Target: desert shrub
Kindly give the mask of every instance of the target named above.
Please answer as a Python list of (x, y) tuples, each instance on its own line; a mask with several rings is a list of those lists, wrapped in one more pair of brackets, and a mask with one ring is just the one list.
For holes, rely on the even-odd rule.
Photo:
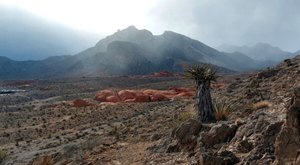
[(177, 127), (181, 125), (183, 123), (191, 119), (196, 119), (197, 115), (198, 114), (194, 111), (185, 111), (181, 112), (180, 114), (178, 114), (177, 118), (176, 116), (174, 121), (173, 119), (172, 126), (170, 127)]
[(269, 107), (272, 105), (270, 102), (266, 101), (261, 101), (253, 104), (253, 109), (256, 110)]
[(291, 59), (285, 59), (284, 62), (285, 62), (287, 66), (291, 66), (292, 64), (292, 63)]
[(212, 105), (214, 105), (215, 112), (214, 114), (217, 121), (223, 120), (227, 120), (228, 118), (228, 117), (233, 110), (233, 105), (223, 102), (216, 102)]
[(42, 156), (35, 158), (31, 164), (34, 165), (52, 165), (54, 164), (52, 156), (46, 155), (44, 156)]
[(8, 158), (8, 154), (4, 151), (0, 149), (0, 165), (4, 164), (4, 163)]
[(98, 136), (91, 136), (93, 137), (89, 137), (86, 141), (81, 144), (81, 149), (85, 150), (89, 150), (89, 151), (93, 150), (93, 149), (101, 144), (101, 138)]
[(65, 153), (64, 154), (67, 158), (71, 158), (74, 154), (75, 156), (75, 154), (78, 150), (78, 147), (75, 145), (68, 145), (63, 148), (63, 149)]
[(41, 165), (52, 165), (53, 164), (52, 157), (50, 156), (44, 156), (42, 160)]

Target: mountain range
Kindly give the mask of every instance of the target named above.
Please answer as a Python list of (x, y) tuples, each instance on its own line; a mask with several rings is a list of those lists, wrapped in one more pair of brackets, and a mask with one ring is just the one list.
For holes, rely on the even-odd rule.
[(0, 79), (17, 79), (40, 78), (65, 77), (84, 76), (119, 75), (127, 75), (148, 74), (163, 70), (174, 72), (179, 72), (183, 71), (183, 65), (190, 64), (209, 63), (218, 67), (222, 70), (243, 71), (255, 70), (267, 66), (265, 62), (261, 61), (257, 61), (239, 52), (227, 53), (219, 51), (206, 45), (201, 42), (171, 31), (166, 31), (160, 35), (153, 35), (149, 30), (139, 30), (133, 26), (129, 26), (127, 29), (120, 30), (109, 36), (101, 40), (94, 46), (74, 55), (64, 56), (54, 56), (43, 60), (35, 61), (15, 61), (2, 56), (0, 59)]
[(276, 64), (284, 60), (285, 59), (294, 57), (296, 55), (300, 54), (300, 51), (294, 53), (282, 50), (278, 47), (273, 46), (267, 43), (258, 43), (252, 46), (237, 46), (226, 44), (221, 45), (215, 49), (217, 49), (217, 50), (229, 53), (236, 53), (238, 52), (248, 56), (249, 57), (256, 60), (260, 61), (269, 62), (272, 64)]

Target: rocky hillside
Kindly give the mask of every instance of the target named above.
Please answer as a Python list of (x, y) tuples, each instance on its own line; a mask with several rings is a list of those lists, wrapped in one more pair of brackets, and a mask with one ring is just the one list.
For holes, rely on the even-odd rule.
[(181, 157), (179, 153), (185, 153), (189, 156), (183, 161), (192, 164), (219, 165), (236, 164), (300, 164), (299, 149), (300, 145), (299, 140), (300, 127), (299, 123), (300, 103), (300, 56), (297, 56), (293, 59), (287, 60), (275, 67), (264, 70), (245, 79), (237, 79), (224, 90), (215, 93), (215, 97), (217, 101), (225, 100), (226, 104), (232, 104), (233, 111), (228, 117), (228, 121), (220, 121), (216, 123), (206, 124), (200, 122), (192, 119), (175, 128), (170, 136), (162, 139), (149, 148), (152, 152), (161, 155), (164, 153), (177, 153), (177, 159)]
[(13, 79), (36, 78), (71, 77), (85, 76), (118, 75), (126, 75), (147, 74), (164, 70), (172, 72), (180, 72), (183, 70), (182, 66), (188, 64), (209, 63), (213, 65), (218, 66), (220, 70), (224, 72), (233, 71), (242, 71), (255, 70), (265, 66), (260, 63), (240, 53), (226, 53), (220, 52), (198, 41), (177, 33), (169, 31), (164, 32), (162, 35), (153, 35), (150, 31), (144, 30), (138, 30), (133, 25), (123, 30), (117, 32), (99, 41), (96, 45), (73, 56), (60, 56), (52, 57), (39, 61), (14, 61), (4, 57), (0, 58), (1, 67), (0, 74), (0, 79)]

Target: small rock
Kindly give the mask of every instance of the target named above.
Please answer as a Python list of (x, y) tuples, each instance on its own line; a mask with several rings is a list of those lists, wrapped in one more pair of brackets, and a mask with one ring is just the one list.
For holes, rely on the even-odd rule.
[(236, 125), (232, 124), (233, 125), (223, 124), (217, 124), (211, 128), (209, 132), (202, 132), (200, 136), (200, 141), (206, 146), (213, 146), (216, 144), (217, 144), (230, 141), (233, 138), (238, 127)]
[(161, 134), (155, 134), (153, 135), (152, 135), (150, 139), (152, 140), (150, 141), (155, 141), (160, 139), (162, 136)]

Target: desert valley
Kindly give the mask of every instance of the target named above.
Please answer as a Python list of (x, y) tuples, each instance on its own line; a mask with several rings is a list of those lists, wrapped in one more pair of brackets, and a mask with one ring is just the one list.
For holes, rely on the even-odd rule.
[[(290, 119), (286, 120), (291, 107), (299, 107), (299, 88), (294, 93), (293, 89), (299, 85), (300, 56), (291, 59), (291, 63), (283, 62), (276, 67), (245, 75), (223, 75), (219, 77), (217, 83), (212, 84), (212, 95), (215, 100), (232, 105), (231, 109), (220, 107), (219, 117), (216, 123), (207, 124), (195, 123), (196, 113), (194, 106), (195, 85), (192, 80), (183, 79), (181, 75), (163, 74), (158, 74), (146, 76), (104, 77), (88, 77), (68, 79), (44, 80), (19, 80), (1, 81), (1, 87), (24, 90), (24, 92), (1, 95), (1, 125), (0, 140), (2, 149), (0, 158), (5, 152), (8, 157), (7, 162), (14, 164), (78, 164), (202, 164), (240, 164), (256, 162), (260, 164), (270, 164), (276, 161), (288, 161), (295, 162), (299, 159), (297, 154), (282, 152), (283, 147), (292, 151), (299, 139), (297, 132), (291, 131), (299, 128), (297, 123), (291, 122), (289, 120), (299, 121), (299, 116), (290, 115)], [(124, 101), (132, 92), (135, 96), (138, 90), (141, 90), (139, 95), (152, 92), (151, 96), (161, 96), (156, 100), (134, 100)], [(129, 92), (118, 100), (102, 100), (101, 95), (109, 90), (115, 95), (124, 90)], [(295, 144), (291, 144), (281, 135), (284, 131), (288, 131), (290, 140), (294, 140)], [(183, 135), (171, 136), (172, 132), (179, 128), (184, 128)], [(291, 98), (295, 99), (291, 106)]]
[[(291, 23), (293, 15), (285, 18), (290, 27), (282, 26), (282, 20), (291, 9), (296, 16), (299, 9), (294, 7), (296, 2), (284, 4), (274, 2), (275, 7), (268, 11), (270, 4), (247, 2), (248, 6), (237, 2), (217, 2), (224, 5), (217, 5), (209, 1), (170, 2), (141, 1), (115, 1), (111, 2), (97, 1), (58, 2), (43, 0), (44, 3), (25, 1), (0, 2), (0, 165), (164, 165), (300, 165), (300, 51), (297, 42), (297, 33), (300, 25)], [(155, 31), (134, 27), (131, 23), (151, 28)], [(127, 27), (110, 33), (116, 26)], [(91, 33), (93, 28), (101, 36)], [(273, 16), (270, 11), (277, 11)], [(165, 30), (166, 26), (173, 30)]]
[[(300, 85), (300, 56), (286, 60), (274, 67), (246, 73), (241, 73), (223, 68), (218, 68), (218, 78), (216, 82), (211, 84), (212, 92), (212, 97), (216, 105), (215, 110), (216, 122), (204, 124), (197, 120), (197, 112), (195, 107), (196, 91), (196, 84), (191, 80), (184, 78), (183, 73), (179, 72), (163, 71), (150, 74), (119, 76), (92, 76), (44, 79), (8, 80), (1, 81), (1, 88), (6, 89), (13, 89), (11, 93), (2, 93), (0, 97), (1, 107), (0, 134), (1, 149), (0, 158), (11, 164), (213, 164), (246, 164), (255, 162), (259, 164), (269, 164), (284, 161), (295, 162), (299, 161), (299, 157), (291, 153), (282, 153), (282, 147), (288, 147), (292, 152), (299, 139), (299, 134), (291, 130), (299, 129), (299, 125), (292, 121), (299, 121), (298, 115), (291, 116), (287, 119), (291, 107), (299, 107), (299, 87), (294, 93), (293, 89)], [(288, 139), (282, 137), (286, 130), (290, 135)], [(290, 141), (285, 140), (294, 140), (294, 144), (290, 146)]]

